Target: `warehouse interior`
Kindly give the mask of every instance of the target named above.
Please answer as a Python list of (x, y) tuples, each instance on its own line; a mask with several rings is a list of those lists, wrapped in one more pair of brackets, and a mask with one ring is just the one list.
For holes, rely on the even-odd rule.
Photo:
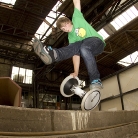
[[(0, 0), (0, 72), (0, 77), (9, 77), (21, 87), (21, 106), (28, 108), (55, 109), (71, 110), (73, 109), (80, 110), (81, 98), (75, 95), (69, 98), (63, 97), (60, 93), (60, 86), (65, 77), (66, 77), (73, 72), (73, 68), (72, 59), (68, 59), (60, 62), (49, 65), (45, 65), (35, 53), (33, 47), (33, 39), (35, 35), (38, 39), (46, 45), (49, 45), (55, 48), (63, 47), (68, 45), (67, 33), (64, 33), (57, 29), (55, 25), (57, 19), (62, 16), (65, 16), (71, 19), (73, 11), (73, 5), (72, 0), (41, 0), (37, 1), (33, 0), (9, 0), (7, 3), (6, 0)], [(138, 82), (137, 78), (138, 74), (137, 70), (138, 52), (138, 1), (136, 0), (85, 0), (81, 0), (82, 12), (85, 18), (103, 37), (105, 39), (106, 45), (104, 52), (96, 57), (97, 66), (101, 76), (101, 79), (105, 87), (104, 91), (106, 96), (103, 96), (103, 110), (122, 110), (126, 109), (130, 110), (134, 109), (138, 109), (137, 105), (138, 101), (133, 99), (132, 107), (125, 107), (123, 99), (123, 93), (127, 91), (129, 94), (133, 93), (135, 98), (138, 94)], [(89, 90), (89, 79), (85, 65), (81, 58), (79, 76), (78, 76), (81, 81), (80, 87), (85, 90)], [(118, 78), (118, 74), (122, 74), (123, 78), (119, 77), (124, 81), (129, 79), (134, 81), (135, 86), (130, 89), (120, 90), (120, 85), (116, 82), (116, 78)], [(120, 104), (118, 108), (110, 107), (108, 109), (105, 101), (111, 99), (116, 103)], [(116, 93), (116, 91), (109, 94), (111, 89), (113, 88), (116, 83), (119, 88)], [(133, 72), (133, 77), (126, 77), (127, 73), (125, 72)], [(107, 90), (108, 86), (113, 86), (110, 90)], [(127, 61), (121, 60), (127, 57)], [(97, 110), (101, 110), (102, 106), (100, 106)]]

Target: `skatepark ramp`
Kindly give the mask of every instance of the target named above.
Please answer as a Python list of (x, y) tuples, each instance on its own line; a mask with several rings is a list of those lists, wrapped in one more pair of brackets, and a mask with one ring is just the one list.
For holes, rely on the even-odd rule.
[(15, 106), (20, 106), (21, 102), (21, 87), (18, 85), (12, 80), (8, 77), (0, 77), (0, 105)]
[(45, 138), (86, 138), (86, 137), (91, 138), (132, 138), (127, 136), (129, 135), (136, 134), (138, 131), (138, 111), (87, 111), (59, 110), (54, 110), (36, 109), (16, 107), (4, 106), (0, 106), (0, 138), (4, 137), (9, 138), (16, 138), (14, 137), (22, 138), (31, 137), (36, 138), (40, 137)]

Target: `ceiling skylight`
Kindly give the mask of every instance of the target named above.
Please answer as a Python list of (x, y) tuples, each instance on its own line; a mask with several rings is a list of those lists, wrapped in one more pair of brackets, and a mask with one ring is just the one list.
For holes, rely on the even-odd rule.
[(1, 2), (14, 5), (16, 1), (17, 0), (0, 0), (0, 2)]
[(103, 29), (99, 30), (98, 32), (103, 38), (104, 39), (108, 38), (109, 36), (105, 30)]
[(122, 65), (127, 66), (128, 66), (132, 64), (133, 63), (137, 63), (138, 61), (138, 51), (137, 51), (133, 53), (124, 58), (118, 62), (116, 62)]
[[(56, 11), (58, 10), (57, 9), (61, 6), (62, 3), (59, 1), (58, 1), (51, 11), (49, 13), (47, 17), (46, 16), (46, 20), (49, 24), (49, 25), (44, 22), (42, 23), (36, 33), (36, 35), (38, 38), (42, 38), (41, 37), (46, 31), (49, 27), (50, 24), (52, 24), (60, 13)], [(44, 39), (51, 34), (52, 30), (52, 28), (50, 28), (43, 39)], [(53, 25), (53, 27), (56, 27), (56, 21)], [(60, 17), (64, 16), (63, 13)]]
[(127, 10), (123, 13), (114, 19), (111, 23), (114, 27), (117, 31), (118, 30), (122, 27), (124, 26), (138, 16), (138, 10), (133, 6)]

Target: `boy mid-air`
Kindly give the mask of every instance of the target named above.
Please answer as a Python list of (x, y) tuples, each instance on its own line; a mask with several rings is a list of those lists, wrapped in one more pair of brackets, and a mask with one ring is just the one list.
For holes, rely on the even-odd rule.
[(102, 53), (105, 45), (105, 43), (102, 37), (97, 32), (84, 18), (82, 13), (81, 12), (81, 7), (80, 0), (73, 0), (74, 8), (74, 12), (72, 16), (72, 20), (66, 17), (62, 17), (58, 19), (56, 23), (57, 27), (58, 28), (64, 32), (67, 32), (68, 34), (69, 45), (65, 47), (57, 48), (59, 49), (55, 48), (48, 47), (44, 45), (36, 38), (34, 40), (33, 46), (36, 53), (41, 59), (45, 64), (50, 64), (54, 62), (58, 62), (72, 57), (73, 61), (74, 68), (74, 72), (70, 74), (74, 77), (78, 76), (79, 72), (80, 59), (80, 55), (83, 59), (87, 69), (90, 81), (90, 89), (94, 88), (92, 87), (97, 87), (102, 88), (102, 84), (100, 78), (100, 74), (97, 68), (96, 59), (95, 61), (95, 56)]

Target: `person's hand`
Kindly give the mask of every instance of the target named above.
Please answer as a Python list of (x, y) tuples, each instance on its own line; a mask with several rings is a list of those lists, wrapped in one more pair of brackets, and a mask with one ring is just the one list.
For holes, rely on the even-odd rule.
[(76, 72), (69, 74), (74, 77), (74, 78), (78, 76), (78, 73), (74, 73)]

